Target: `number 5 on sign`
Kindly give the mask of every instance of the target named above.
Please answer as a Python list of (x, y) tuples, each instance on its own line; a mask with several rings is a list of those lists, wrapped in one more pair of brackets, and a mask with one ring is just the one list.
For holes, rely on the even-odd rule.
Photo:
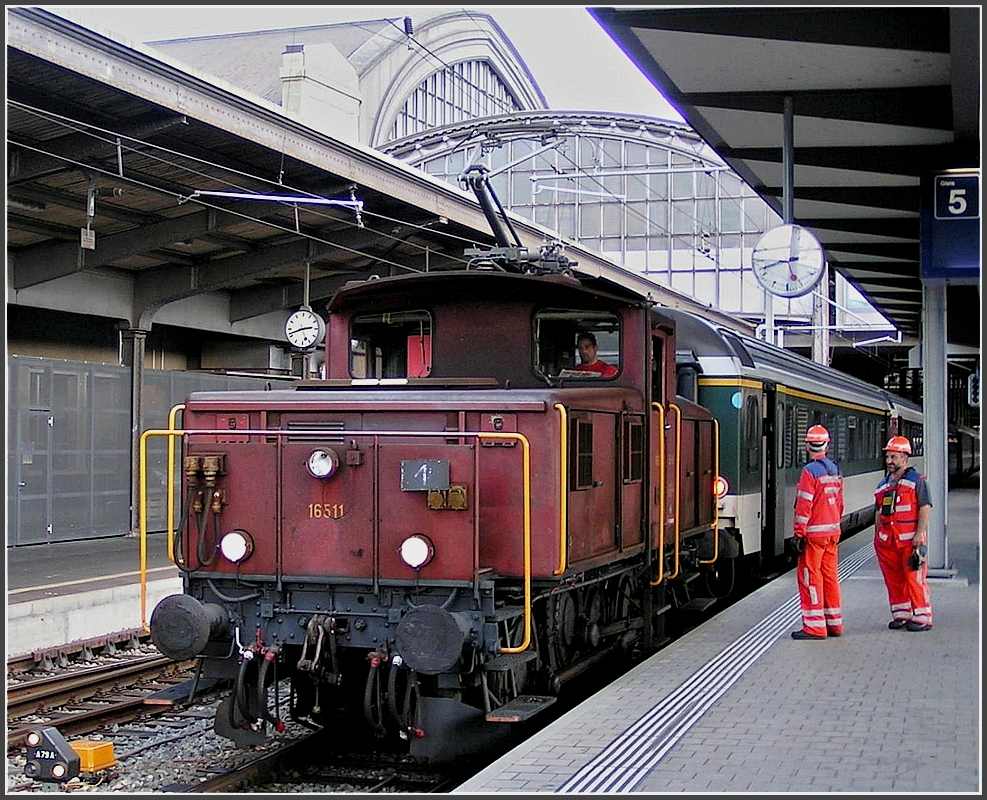
[(938, 175), (935, 180), (935, 219), (962, 219), (979, 218), (980, 194), (979, 175)]

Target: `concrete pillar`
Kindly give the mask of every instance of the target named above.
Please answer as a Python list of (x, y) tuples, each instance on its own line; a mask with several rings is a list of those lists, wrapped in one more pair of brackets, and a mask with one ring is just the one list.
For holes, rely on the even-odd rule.
[(924, 421), (924, 469), (932, 499), (933, 506), (929, 527), (928, 564), (930, 577), (949, 577), (953, 575), (948, 553), (947, 530), (948, 459), (947, 440), (946, 290), (945, 285), (923, 281), (922, 344), (923, 407)]

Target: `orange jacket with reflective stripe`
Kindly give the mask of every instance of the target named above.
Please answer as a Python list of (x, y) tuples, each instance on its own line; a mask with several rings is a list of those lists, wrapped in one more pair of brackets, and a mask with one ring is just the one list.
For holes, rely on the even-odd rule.
[(917, 529), (918, 518), (917, 485), (920, 475), (914, 467), (908, 467), (898, 481), (894, 482), (886, 475), (875, 490), (875, 500), (879, 513), (875, 534), (877, 539), (883, 543), (911, 544)]
[(843, 478), (836, 463), (825, 457), (820, 457), (807, 463), (801, 473), (797, 487), (794, 518), (794, 535), (799, 536), (839, 536), (841, 532), (840, 523), (844, 509)]

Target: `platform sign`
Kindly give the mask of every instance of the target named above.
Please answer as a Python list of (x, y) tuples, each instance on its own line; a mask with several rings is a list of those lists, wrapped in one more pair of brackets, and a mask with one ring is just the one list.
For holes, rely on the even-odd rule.
[(934, 213), (936, 219), (976, 219), (980, 217), (980, 198), (979, 175), (946, 175), (936, 175), (935, 182), (935, 202)]
[(920, 277), (924, 280), (941, 280), (954, 284), (980, 283), (980, 217), (981, 195), (979, 169), (957, 169), (943, 171), (923, 177), (922, 184)]

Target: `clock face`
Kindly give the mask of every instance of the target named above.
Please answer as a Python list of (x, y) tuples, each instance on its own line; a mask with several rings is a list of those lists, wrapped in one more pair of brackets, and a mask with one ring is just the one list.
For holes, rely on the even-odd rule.
[(784, 224), (765, 232), (755, 245), (752, 256), (752, 266), (755, 278), (766, 291), (782, 297), (798, 297), (811, 291), (821, 279), (825, 269), (825, 260), (822, 247), (814, 235), (808, 230), (798, 225)]
[(319, 343), (325, 333), (325, 324), (321, 317), (310, 309), (303, 308), (292, 313), (285, 322), (285, 335), (291, 345), (296, 348), (303, 350), (312, 348)]

